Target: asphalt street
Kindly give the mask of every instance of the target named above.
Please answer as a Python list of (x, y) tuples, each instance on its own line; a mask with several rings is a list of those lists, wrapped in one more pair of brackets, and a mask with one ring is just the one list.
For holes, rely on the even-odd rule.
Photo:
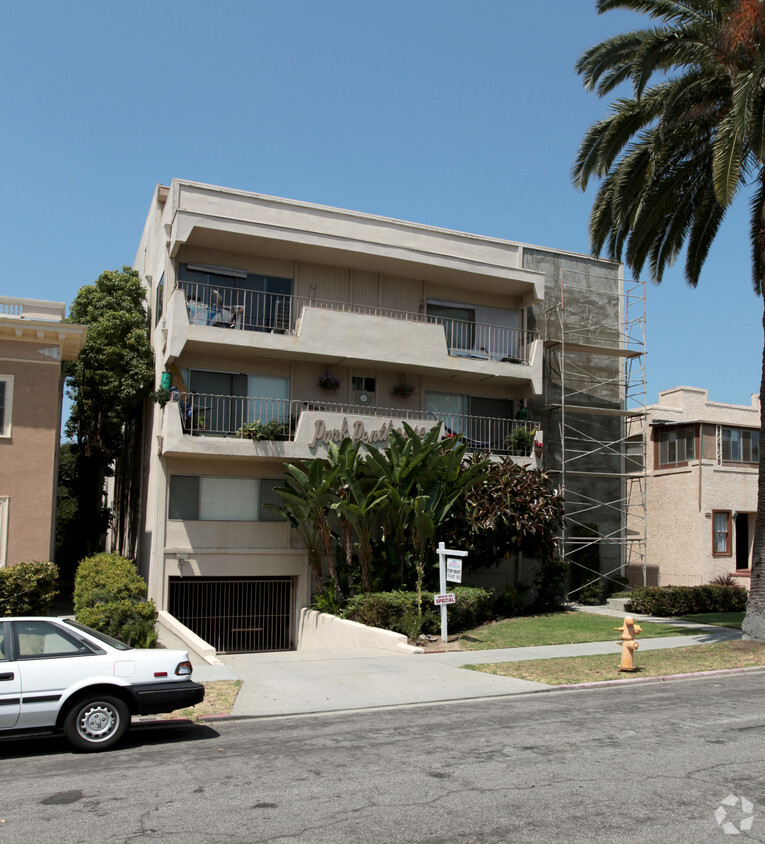
[(575, 691), (561, 691), (340, 713), (226, 721), (210, 726), (179, 723), (135, 727), (123, 746), (108, 754), (76, 754), (59, 738), (0, 739), (3, 777), (0, 811), (0, 843), (167, 841), (196, 842), (492, 842), (723, 842), (731, 840), (765, 841), (765, 671), (746, 674)]

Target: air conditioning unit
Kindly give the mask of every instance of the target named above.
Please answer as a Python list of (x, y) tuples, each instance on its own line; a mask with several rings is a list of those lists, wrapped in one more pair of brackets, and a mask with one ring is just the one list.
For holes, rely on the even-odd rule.
[(372, 406), (375, 404), (375, 393), (372, 391), (363, 390), (359, 391), (353, 391), (353, 403), (357, 405), (363, 406), (367, 405)]

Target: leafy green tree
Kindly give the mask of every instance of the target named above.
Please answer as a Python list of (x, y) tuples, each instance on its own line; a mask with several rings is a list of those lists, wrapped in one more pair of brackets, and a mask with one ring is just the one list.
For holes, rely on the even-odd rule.
[[(655, 25), (607, 39), (586, 50), (576, 65), (586, 87), (602, 97), (612, 94), (624, 83), (630, 84), (633, 94), (616, 98), (607, 117), (590, 127), (581, 144), (573, 168), (574, 184), (584, 191), (593, 177), (601, 180), (590, 216), (590, 237), (594, 254), (605, 252), (613, 260), (624, 260), (636, 276), (647, 266), (657, 284), (685, 246), (685, 280), (695, 288), (711, 245), (727, 209), (744, 187), (752, 185), (750, 221), (752, 276), (755, 291), (762, 296), (765, 267), (765, 3), (755, 0), (596, 0), (598, 13), (619, 9), (646, 14)], [(763, 429), (750, 597), (742, 629), (749, 638), (765, 639), (765, 433)], [(765, 366), (760, 391), (761, 402), (765, 407)]]
[(67, 393), (73, 404), (65, 429), (67, 436), (75, 439), (77, 517), (80, 524), (83, 554), (94, 553), (102, 548), (106, 515), (103, 504), (104, 482), (115, 459), (123, 447), (125, 426), (141, 414), (142, 403), (151, 391), (154, 375), (154, 358), (150, 343), (144, 291), (138, 273), (129, 267), (102, 273), (93, 284), (80, 288), (70, 310), (69, 321), (88, 325), (86, 344), (76, 361), (67, 364)]

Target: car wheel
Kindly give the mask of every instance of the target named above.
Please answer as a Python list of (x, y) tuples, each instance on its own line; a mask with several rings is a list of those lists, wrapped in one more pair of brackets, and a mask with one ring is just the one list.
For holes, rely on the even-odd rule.
[(69, 710), (63, 723), (64, 734), (69, 742), (79, 749), (93, 751), (104, 750), (112, 746), (122, 738), (130, 724), (130, 713), (126, 703), (117, 697), (105, 696), (96, 696), (79, 701)]

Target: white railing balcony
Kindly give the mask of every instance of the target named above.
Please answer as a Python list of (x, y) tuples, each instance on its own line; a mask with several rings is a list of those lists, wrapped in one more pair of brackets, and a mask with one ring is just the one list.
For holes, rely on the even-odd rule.
[(294, 441), (301, 415), (305, 413), (349, 421), (349, 437), (353, 434), (354, 417), (377, 418), (382, 421), (404, 420), (416, 427), (430, 427), (441, 422), (443, 437), (457, 437), (467, 444), (471, 451), (499, 454), (516, 454), (523, 457), (531, 456), (533, 442), (520, 452), (513, 447), (513, 433), (519, 429), (531, 432), (539, 430), (539, 422), (395, 408), (290, 399), (280, 399), (193, 393), (179, 393), (173, 389), (173, 404), (177, 406), (184, 434), (193, 436), (234, 437), (244, 439)]
[(529, 364), (533, 342), (539, 337), (537, 332), (503, 326), (475, 322), (400, 310), (277, 293), (269, 293), (222, 287), (213, 288), (207, 285), (181, 281), (177, 284), (184, 293), (189, 324), (197, 326), (208, 326), (278, 334), (295, 334), (298, 330), (305, 307), (443, 326), (448, 354), (453, 357), (524, 364)]

